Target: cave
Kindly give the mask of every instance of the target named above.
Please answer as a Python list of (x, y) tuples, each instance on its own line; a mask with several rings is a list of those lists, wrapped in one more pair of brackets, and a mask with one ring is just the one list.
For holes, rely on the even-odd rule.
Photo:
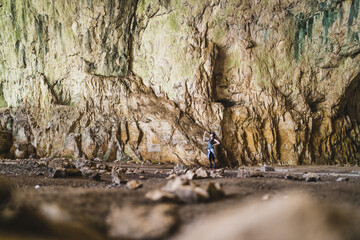
[[(245, 239), (250, 240), (309, 239), (360, 240), (360, 167), (360, 73), (359, 16), (360, 0), (285, 1), (195, 0), (0, 0), (0, 239), (87, 239), (119, 239), (150, 240), (173, 239)], [(215, 165), (208, 166), (210, 158), (215, 157)]]

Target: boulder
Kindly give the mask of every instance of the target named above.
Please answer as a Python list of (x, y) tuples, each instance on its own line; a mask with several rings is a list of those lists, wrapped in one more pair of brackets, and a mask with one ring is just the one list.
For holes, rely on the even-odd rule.
[(162, 204), (152, 206), (133, 206), (129, 205), (121, 208), (115, 207), (111, 210), (107, 220), (108, 232), (109, 237), (119, 239), (165, 239), (178, 222), (176, 211), (176, 207), (174, 205)]
[[(172, 239), (176, 240), (195, 239), (200, 239), (215, 240), (219, 239), (236, 240), (240, 239), (255, 240), (271, 240), (288, 239), (295, 240), (299, 239), (306, 240), (311, 240), (315, 239), (324, 240), (350, 240), (359, 239), (360, 235), (360, 215), (359, 211), (351, 207), (343, 205), (336, 205), (322, 201), (321, 202), (306, 195), (300, 194), (284, 193), (270, 198), (266, 198), (267, 201), (259, 200), (253, 200), (241, 204), (233, 205), (227, 209), (223, 209), (214, 214), (198, 218), (195, 222), (188, 226), (176, 236)], [(289, 198), (283, 198), (284, 194)]]

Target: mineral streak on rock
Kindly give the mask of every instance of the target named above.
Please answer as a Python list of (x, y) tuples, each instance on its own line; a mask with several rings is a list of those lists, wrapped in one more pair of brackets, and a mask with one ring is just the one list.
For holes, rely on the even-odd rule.
[(359, 164), (360, 140), (360, 87), (359, 0), (345, 1), (290, 0), (286, 1), (235, 1), (231, 0), (177, 1), (126, 0), (106, 1), (95, 0), (53, 1), (2, 0), (0, 11), (0, 141), (8, 139), (9, 145), (0, 147), (1, 156), (14, 158), (43, 157), (99, 158), (107, 161), (126, 160), (180, 163), (186, 165), (209, 163), (201, 137), (204, 130), (214, 131), (221, 142), (216, 155), (222, 165), (295, 164)]

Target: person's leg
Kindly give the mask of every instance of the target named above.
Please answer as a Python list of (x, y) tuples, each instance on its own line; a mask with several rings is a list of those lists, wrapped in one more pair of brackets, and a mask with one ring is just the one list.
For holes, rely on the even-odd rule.
[(215, 167), (215, 156), (213, 152), (210, 152), (209, 157), (210, 165), (210, 169), (216, 168)]
[(212, 160), (211, 158), (212, 165), (212, 169), (215, 169), (215, 153), (213, 149), (211, 150)]
[(211, 152), (208, 148), (208, 157), (210, 165), (209, 169), (211, 170), (212, 166), (212, 160), (211, 162), (212, 154)]

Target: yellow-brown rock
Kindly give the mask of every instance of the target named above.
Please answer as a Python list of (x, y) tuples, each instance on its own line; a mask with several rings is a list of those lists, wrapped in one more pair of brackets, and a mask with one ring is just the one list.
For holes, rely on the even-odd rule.
[(224, 165), (289, 164), (358, 164), (360, 145), (360, 67), (359, 12), (360, 0), (342, 1), (291, 0), (287, 1), (185, 0), (120, 0), (62, 0), (56, 1), (0, 0), (0, 108), (1, 131), (12, 135), (11, 147), (3, 147), (11, 157), (69, 157), (102, 158), (109, 161), (117, 159), (134, 159), (138, 161), (167, 162), (190, 164), (207, 164), (206, 145), (201, 142), (203, 130), (214, 131), (222, 144), (217, 150), (217, 159)]

